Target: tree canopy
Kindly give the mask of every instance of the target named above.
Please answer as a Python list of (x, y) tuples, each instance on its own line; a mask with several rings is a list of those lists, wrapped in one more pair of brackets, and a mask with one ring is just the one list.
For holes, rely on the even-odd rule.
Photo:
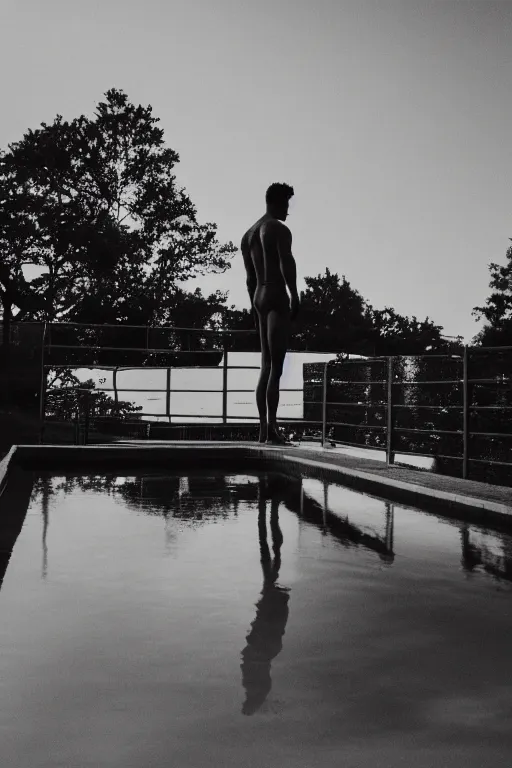
[(441, 335), (442, 327), (434, 324), (428, 317), (423, 321), (402, 316), (390, 307), (379, 310), (374, 309), (349, 282), (345, 277), (332, 272), (327, 268), (324, 275), (304, 278), (308, 289), (301, 292), (301, 307), (296, 323), (297, 330), (294, 336), (297, 348), (329, 352), (349, 352), (365, 355), (381, 355), (418, 354), (439, 349), (446, 345)]
[(483, 307), (474, 307), (472, 314), (478, 319), (485, 318), (486, 322), (482, 330), (474, 337), (473, 344), (488, 346), (505, 346), (512, 345), (512, 246), (508, 247), (506, 254), (507, 263), (502, 265), (492, 262), (488, 265), (491, 276), (489, 286), (492, 290)]
[[(122, 91), (111, 89), (99, 105), (93, 118), (82, 116), (68, 122), (58, 115), (53, 123), (28, 132), (0, 156), (0, 180), (1, 202), (8, 212), (0, 226), (3, 271), (0, 275), (4, 316), (7, 300), (21, 310), (30, 303), (30, 319), (34, 319), (157, 324), (173, 307), (173, 289), (177, 282), (194, 276), (225, 271), (236, 248), (231, 242), (221, 245), (216, 238), (216, 224), (198, 224), (196, 208), (184, 190), (178, 187), (173, 171), (180, 158), (177, 152), (164, 146), (163, 132), (150, 107), (134, 106)], [(23, 278), (21, 267), (28, 262), (42, 268), (43, 273), (28, 284)], [(26, 300), (28, 294), (34, 295), (31, 303)]]

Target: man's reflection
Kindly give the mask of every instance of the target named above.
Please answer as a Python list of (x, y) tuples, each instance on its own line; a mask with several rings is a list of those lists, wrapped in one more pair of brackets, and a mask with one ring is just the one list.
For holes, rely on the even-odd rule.
[[(247, 644), (242, 653), (242, 682), (246, 692), (246, 698), (242, 708), (242, 714), (251, 715), (261, 707), (272, 687), (270, 670), (272, 659), (278, 655), (282, 648), (282, 641), (288, 617), (289, 589), (276, 585), (281, 563), (280, 551), (284, 539), (279, 525), (279, 478), (260, 477), (258, 492), (258, 523), (263, 583), (262, 595), (256, 606), (256, 616), (251, 625), (252, 629), (246, 637)], [(268, 497), (271, 501), (270, 525), (272, 537), (273, 559), (270, 552), (267, 540), (266, 501)]]

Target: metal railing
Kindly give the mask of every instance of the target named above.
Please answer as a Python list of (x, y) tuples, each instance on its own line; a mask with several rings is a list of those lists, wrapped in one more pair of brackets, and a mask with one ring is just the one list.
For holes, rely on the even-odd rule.
[[(512, 411), (512, 405), (476, 405), (471, 403), (471, 389), (473, 385), (478, 384), (512, 383), (512, 376), (470, 378), (469, 373), (469, 353), (498, 351), (503, 352), (512, 351), (512, 346), (494, 347), (471, 347), (465, 345), (462, 356), (452, 355), (426, 355), (406, 356), (410, 359), (432, 359), (437, 357), (452, 360), (459, 359), (462, 363), (462, 378), (452, 379), (394, 381), (394, 361), (396, 356), (377, 357), (360, 360), (330, 361), (323, 364), (323, 383), (308, 383), (309, 387), (322, 386), (322, 433), (321, 444), (325, 445), (328, 428), (337, 427), (351, 427), (356, 429), (377, 430), (384, 433), (386, 443), (385, 447), (345, 441), (333, 441), (336, 443), (375, 450), (385, 451), (387, 467), (395, 463), (395, 453), (426, 457), (458, 460), (462, 461), (462, 478), (469, 479), (469, 462), (475, 462), (512, 468), (512, 462), (473, 457), (470, 453), (470, 441), (472, 437), (512, 438), (512, 432), (498, 432), (478, 431), (470, 428), (470, 413), (477, 411)], [(336, 379), (337, 384), (363, 385), (367, 386), (376, 385), (387, 386), (387, 398), (385, 403), (368, 401), (355, 403), (351, 402), (328, 401), (327, 396), (333, 367), (341, 368), (346, 365), (367, 365), (373, 362), (387, 362), (387, 378), (380, 380), (368, 380), (360, 381)], [(395, 388), (405, 386), (420, 387), (424, 385), (457, 385), (462, 387), (462, 405), (445, 405), (407, 404), (395, 402)], [(447, 411), (456, 410), (461, 411), (461, 428), (457, 430), (448, 430), (432, 428), (402, 427), (396, 426), (394, 416), (397, 409), (427, 409)], [(437, 435), (456, 435), (462, 438), (462, 456), (449, 456), (437, 453), (425, 453), (397, 448), (395, 438), (398, 433), (407, 433)], [(386, 412), (386, 425), (339, 422), (328, 418), (328, 410), (329, 406), (337, 406), (372, 409), (383, 408)], [(304, 400), (304, 405), (318, 405), (318, 400)]]
[[(236, 334), (256, 334), (257, 330), (221, 330), (175, 327), (164, 327), (146, 328), (146, 346), (142, 347), (134, 347), (104, 346), (96, 344), (82, 344), (78, 345), (56, 344), (51, 342), (51, 325), (60, 327), (111, 328), (118, 327), (96, 324), (66, 323), (44, 323), (41, 352), (40, 425), (40, 443), (43, 442), (46, 419), (46, 407), (48, 396), (59, 393), (85, 392), (83, 413), (78, 410), (74, 415), (75, 429), (75, 442), (87, 442), (90, 425), (94, 418), (94, 407), (92, 401), (92, 394), (98, 392), (114, 392), (114, 402), (118, 404), (120, 392), (165, 392), (166, 402), (165, 414), (138, 410), (136, 423), (140, 424), (139, 419), (143, 417), (154, 417), (167, 418), (170, 425), (172, 418), (193, 418), (199, 415), (190, 413), (171, 413), (171, 394), (185, 392), (210, 393), (217, 392), (222, 393), (222, 414), (201, 414), (201, 418), (222, 418), (222, 424), (227, 425), (230, 418), (258, 421), (259, 417), (246, 415), (232, 417), (228, 415), (227, 399), (228, 393), (254, 393), (254, 389), (228, 389), (228, 370), (260, 370), (260, 366), (248, 365), (229, 365), (229, 350), (227, 344), (227, 337)], [(180, 365), (110, 366), (95, 364), (73, 363), (48, 363), (48, 357), (54, 349), (63, 350), (80, 350), (141, 352), (150, 356), (159, 355), (202, 354), (211, 354), (217, 351), (222, 351), (222, 389), (173, 389), (171, 385), (171, 371)], [(58, 368), (76, 369), (85, 368), (113, 371), (113, 387), (99, 387), (93, 389), (77, 386), (52, 387), (47, 390), (47, 371)], [(211, 334), (221, 336), (223, 340), (221, 349), (198, 349), (178, 350), (166, 348), (153, 348), (149, 344), (151, 330), (202, 334)], [(117, 388), (117, 375), (119, 371), (132, 370), (150, 370), (163, 369), (167, 371), (166, 388)], [(280, 420), (280, 424), (320, 425), (317, 421), (308, 422), (301, 418), (291, 418)], [(187, 365), (186, 368), (197, 368), (207, 370), (220, 370), (218, 365)], [(302, 388), (281, 388), (280, 392), (303, 392)], [(122, 326), (122, 328), (144, 328), (143, 326)], [(186, 422), (180, 425), (190, 427), (194, 423)], [(130, 419), (123, 419), (124, 423), (129, 423)], [(52, 424), (60, 423), (52, 420)], [(83, 431), (79, 430), (82, 423)]]
[[(321, 444), (325, 447), (328, 431), (335, 427), (374, 431), (382, 435), (381, 443), (372, 445), (346, 439), (332, 439), (335, 444), (385, 451), (387, 466), (393, 465), (397, 454), (462, 461), (462, 477), (469, 478), (470, 463), (493, 464), (504, 467), (512, 467), (512, 462), (479, 457), (471, 454), (471, 439), (479, 437), (497, 439), (512, 437), (511, 431), (479, 431), (471, 427), (470, 414), (480, 411), (512, 412), (512, 405), (478, 405), (472, 402), (472, 388), (476, 385), (512, 381), (512, 377), (469, 377), (469, 355), (490, 352), (510, 352), (512, 347), (474, 347), (464, 346), (461, 354), (427, 355), (406, 356), (410, 360), (425, 360), (458, 361), (462, 366), (461, 377), (446, 379), (395, 381), (395, 360), (405, 359), (405, 356), (385, 356), (333, 361), (321, 364), (323, 373), (321, 383), (307, 385), (322, 387), (321, 400), (303, 400), (303, 405), (321, 404), (321, 418), (294, 418), (279, 421), (283, 424), (321, 428)], [(119, 403), (119, 393), (127, 391), (165, 392), (166, 407), (164, 413), (137, 412), (137, 419), (123, 418), (124, 423), (140, 423), (139, 419), (145, 417), (166, 417), (170, 424), (172, 418), (192, 418), (198, 414), (171, 412), (171, 392), (222, 392), (222, 414), (201, 414), (201, 418), (222, 418), (222, 424), (174, 422), (173, 426), (193, 427), (206, 426), (217, 427), (228, 426), (228, 419), (243, 419), (257, 423), (258, 417), (252, 415), (232, 417), (228, 415), (227, 396), (229, 392), (248, 393), (254, 389), (228, 389), (228, 370), (249, 369), (260, 370), (258, 365), (229, 365), (228, 337), (238, 334), (257, 334), (256, 330), (221, 330), (190, 328), (92, 325), (75, 323), (44, 323), (41, 350), (41, 378), (40, 397), (41, 443), (43, 439), (47, 396), (74, 390), (86, 394), (84, 399), (86, 415), (82, 414), (82, 420), (88, 425), (95, 414), (86, 393), (95, 392), (114, 392), (115, 403)], [(151, 335), (154, 331), (205, 335), (212, 334), (221, 337), (221, 348), (191, 350), (194, 355), (203, 354), (222, 353), (222, 389), (181, 390), (172, 388), (171, 371), (180, 365), (154, 365), (134, 366), (47, 362), (53, 350), (112, 350), (144, 353), (148, 356), (188, 354), (185, 350), (157, 347), (150, 345)], [(386, 397), (380, 402), (337, 402), (329, 399), (328, 394), (334, 367), (365, 365), (381, 362), (386, 365), (386, 376), (380, 379), (361, 381), (336, 379), (337, 384), (354, 384), (377, 385), (385, 388)], [(52, 343), (51, 330), (64, 327), (114, 329), (136, 328), (144, 333), (146, 345), (134, 347), (104, 346), (97, 343), (72, 345)], [(47, 370), (54, 368), (101, 368), (113, 371), (114, 387), (103, 387), (93, 390), (83, 387), (54, 387), (47, 392), (46, 386)], [(440, 429), (433, 426), (423, 429), (416, 426), (398, 426), (395, 420), (400, 409), (458, 411), (460, 415), (460, 429)], [(458, 404), (409, 404), (396, 401), (397, 388), (431, 386), (439, 387), (449, 385), (460, 388), (462, 402)], [(462, 451), (460, 456), (406, 449), (397, 443), (399, 436), (407, 433), (418, 435), (458, 436), (462, 441)], [(117, 372), (137, 369), (159, 368), (167, 371), (166, 388), (117, 388)], [(382, 424), (355, 423), (351, 421), (337, 421), (330, 417), (330, 410), (336, 406), (347, 408), (360, 408), (383, 409)], [(190, 367), (220, 370), (218, 365), (207, 366), (186, 365)], [(75, 414), (75, 423), (78, 432), (81, 419), (80, 414)], [(280, 390), (300, 393), (300, 388)], [(232, 420), (229, 426), (237, 426)], [(84, 428), (86, 440), (88, 429)]]

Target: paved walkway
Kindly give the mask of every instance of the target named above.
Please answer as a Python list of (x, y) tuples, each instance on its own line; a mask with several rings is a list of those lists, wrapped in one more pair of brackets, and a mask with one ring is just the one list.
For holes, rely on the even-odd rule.
[[(300, 452), (309, 456), (328, 461), (341, 466), (349, 467), (399, 481), (421, 485), (427, 488), (436, 489), (458, 495), (475, 497), (512, 506), (512, 487), (500, 486), (448, 476), (401, 466), (393, 466), (387, 467), (385, 462), (376, 460), (351, 456), (336, 449), (308, 448), (301, 448)], [(295, 452), (295, 448), (285, 449), (289, 455), (291, 450)]]

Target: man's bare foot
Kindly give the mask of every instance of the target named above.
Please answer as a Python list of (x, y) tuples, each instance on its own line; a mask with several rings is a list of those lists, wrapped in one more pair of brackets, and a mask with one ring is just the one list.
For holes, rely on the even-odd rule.
[(269, 425), (267, 432), (267, 439), (265, 443), (275, 445), (291, 445), (291, 442), (286, 440), (286, 439), (282, 434), (277, 426), (278, 425)]

